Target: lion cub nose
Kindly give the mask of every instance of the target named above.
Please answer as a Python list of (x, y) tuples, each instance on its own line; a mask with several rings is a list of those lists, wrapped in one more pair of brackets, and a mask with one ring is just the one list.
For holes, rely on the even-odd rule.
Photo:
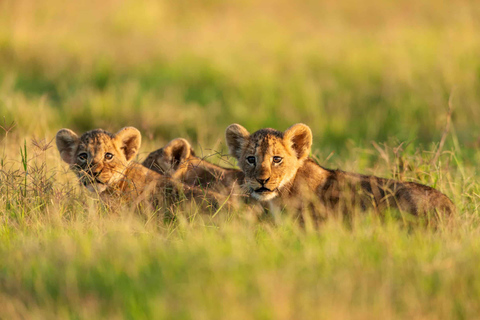
[(262, 186), (266, 184), (269, 180), (271, 178), (268, 178), (264, 179), (256, 179)]
[(98, 165), (99, 164), (95, 164), (89, 169), (91, 170), (89, 170), (92, 176), (97, 177), (101, 174), (103, 167)]

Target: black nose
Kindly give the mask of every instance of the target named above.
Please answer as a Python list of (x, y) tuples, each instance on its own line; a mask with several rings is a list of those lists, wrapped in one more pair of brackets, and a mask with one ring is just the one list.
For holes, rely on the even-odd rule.
[(94, 177), (94, 178), (99, 176), (101, 172), (101, 171), (94, 170), (90, 170), (88, 171), (91, 176)]
[(101, 174), (102, 170), (103, 169), (99, 168), (95, 165), (91, 167), (89, 171), (90, 173), (93, 177), (97, 177)]
[(269, 180), (269, 178), (265, 179), (256, 179), (263, 187)]

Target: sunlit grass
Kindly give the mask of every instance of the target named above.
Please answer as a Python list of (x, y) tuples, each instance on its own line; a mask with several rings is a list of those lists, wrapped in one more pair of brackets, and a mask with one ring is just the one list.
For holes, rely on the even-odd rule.
[[(478, 278), (480, 185), (478, 176), (480, 119), (480, 5), (473, 1), (317, 1), (152, 1), (140, 0), (64, 2), (60, 1), (0, 0), (0, 126), (0, 212), (0, 318), (80, 318), (269, 319), (476, 318), (480, 285)], [(315, 138), (312, 154), (323, 166), (429, 184), (448, 195), (457, 205), (457, 216), (433, 230), (366, 214), (348, 225), (333, 218), (318, 228), (301, 227), (286, 213), (278, 220), (246, 210), (222, 210), (214, 217), (193, 209), (138, 213), (128, 208), (113, 213), (78, 186), (74, 176), (62, 162), (52, 140), (59, 128), (68, 127), (79, 133), (98, 127), (114, 132), (125, 126), (136, 126), (143, 134), (139, 160), (177, 136), (187, 138), (200, 156), (225, 152), (224, 128), (235, 121), (252, 131), (266, 126), (282, 130), (299, 121), (311, 126)], [(449, 98), (453, 109), (452, 123), (440, 157), (433, 162), (446, 123)]]

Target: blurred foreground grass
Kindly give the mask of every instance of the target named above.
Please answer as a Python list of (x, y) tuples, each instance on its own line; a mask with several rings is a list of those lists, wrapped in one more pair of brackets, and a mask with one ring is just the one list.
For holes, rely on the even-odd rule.
[(285, 319), (352, 318), (356, 319), (393, 318), (435, 319), (444, 318), (475, 318), (479, 311), (478, 298), (480, 286), (477, 275), (480, 252), (478, 223), (474, 227), (464, 222), (450, 229), (436, 232), (422, 229), (409, 232), (395, 222), (381, 224), (372, 219), (362, 219), (353, 230), (346, 230), (341, 223), (330, 221), (318, 232), (301, 231), (288, 221), (275, 226), (250, 222), (241, 216), (215, 226), (199, 217), (195, 222), (180, 221), (175, 227), (153, 230), (143, 222), (129, 216), (103, 217), (91, 214), (67, 222), (50, 212), (49, 218), (41, 217), (35, 224), (13, 229), (11, 237), (3, 234), (1, 240), (0, 282), (2, 305), (0, 315), (6, 318), (57, 318), (206, 319)]
[[(476, 275), (480, 251), (478, 149), (480, 106), (480, 3), (473, 1), (312, 1), (154, 1), (142, 0), (65, 2), (61, 1), (8, 0), (0, 2), (0, 107), (1, 125), (17, 124), (9, 133), (1, 131), (0, 158), (0, 318), (155, 318), (198, 319), (413, 318), (417, 319), (474, 318), (478, 315), (480, 281)], [(141, 129), (144, 138), (141, 156), (180, 135), (191, 140), (201, 155), (225, 150), (223, 139), (224, 128), (235, 121), (252, 130), (269, 126), (282, 130), (299, 121), (308, 124), (314, 132), (314, 155), (324, 166), (421, 182), (436, 187), (451, 197), (460, 209), (454, 223), (435, 231), (403, 226), (399, 221), (378, 222), (374, 216), (359, 217), (351, 228), (332, 220), (318, 230), (302, 230), (286, 218), (275, 225), (268, 219), (257, 221), (250, 212), (222, 212), (216, 218), (179, 212), (177, 221), (168, 224), (155, 214), (140, 216), (128, 211), (117, 214), (110, 213), (76, 186), (75, 177), (67, 172), (55, 149), (47, 147), (57, 130), (65, 126), (80, 132), (100, 127), (113, 132), (129, 124)], [(431, 163), (446, 122), (447, 103), (452, 92), (453, 122), (441, 158)]]

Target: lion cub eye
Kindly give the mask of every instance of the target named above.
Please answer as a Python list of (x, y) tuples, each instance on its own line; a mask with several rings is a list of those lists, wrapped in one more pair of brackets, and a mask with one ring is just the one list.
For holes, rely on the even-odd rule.
[(114, 155), (110, 153), (106, 153), (105, 155), (105, 159), (107, 160), (111, 160), (114, 156)]
[(254, 156), (250, 156), (246, 158), (247, 162), (250, 164), (255, 164), (256, 160)]
[(283, 159), (282, 157), (278, 156), (274, 156), (273, 158), (273, 162), (279, 164), (277, 163), (281, 163)]
[(84, 161), (86, 161), (88, 157), (88, 154), (84, 152), (82, 153), (81, 153), (77, 156), (79, 160)]

